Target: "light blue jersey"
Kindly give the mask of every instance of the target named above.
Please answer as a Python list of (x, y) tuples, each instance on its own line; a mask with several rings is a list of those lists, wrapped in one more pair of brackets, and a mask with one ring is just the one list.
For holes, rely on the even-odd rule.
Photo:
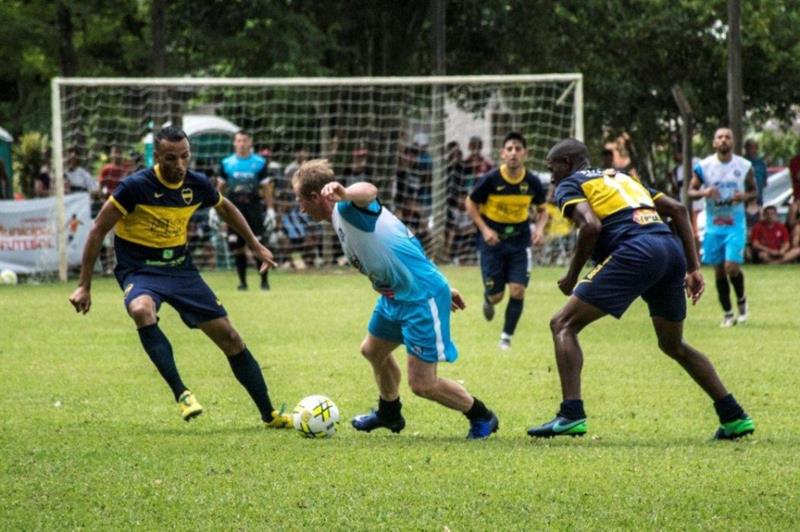
[(398, 301), (423, 301), (434, 297), (449, 285), (439, 269), (426, 257), (421, 244), (400, 220), (375, 200), (367, 208), (361, 208), (351, 202), (338, 202), (333, 211), (332, 224), (350, 263), (369, 278), (375, 290), (388, 298)]
[(718, 155), (714, 154), (703, 159), (694, 167), (694, 171), (705, 187), (715, 187), (718, 191), (719, 197), (715, 199), (708, 198), (706, 202), (706, 212), (707, 218), (706, 233), (715, 233), (746, 232), (746, 223), (745, 206), (743, 202), (732, 203), (732, 198), (736, 192), (745, 193), (745, 181), (748, 173), (751, 169), (751, 163), (745, 158), (735, 155), (727, 162), (720, 161)]

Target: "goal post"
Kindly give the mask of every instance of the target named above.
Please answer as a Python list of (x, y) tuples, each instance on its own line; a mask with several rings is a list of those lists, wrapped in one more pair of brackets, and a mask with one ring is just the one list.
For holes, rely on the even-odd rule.
[[(551, 145), (564, 137), (583, 138), (583, 83), (582, 74), (539, 74), (535, 75), (342, 78), (58, 78), (52, 80), (53, 167), (57, 194), (63, 195), (63, 174), (66, 150), (76, 150), (83, 166), (96, 176), (112, 145), (142, 154), (145, 164), (152, 164), (152, 134), (167, 122), (182, 126), (189, 136), (193, 152), (193, 167), (214, 175), (221, 159), (232, 151), (232, 133), (241, 129), (251, 134), (256, 152), (268, 157), (275, 190), (278, 228), (268, 244), (283, 262), (336, 263), (340, 252), (330, 229), (296, 219), (289, 180), (297, 148), (304, 147), (310, 157), (328, 158), (338, 178), (346, 183), (367, 178), (379, 187), (381, 198), (419, 237), (431, 257), (440, 260), (454, 260), (474, 254), (474, 249), (453, 249), (453, 239), (458, 230), (459, 200), (477, 176), (465, 175), (471, 138), (481, 139), (480, 155), (496, 163), (504, 135), (513, 129), (522, 133), (528, 142), (528, 168), (544, 172), (544, 156)], [(228, 267), (226, 251), (213, 226), (199, 228), (205, 236), (192, 244), (208, 247), (200, 267)], [(63, 219), (58, 221), (61, 259), (58, 276), (65, 281), (67, 270)], [(211, 232), (213, 243), (202, 240)]]

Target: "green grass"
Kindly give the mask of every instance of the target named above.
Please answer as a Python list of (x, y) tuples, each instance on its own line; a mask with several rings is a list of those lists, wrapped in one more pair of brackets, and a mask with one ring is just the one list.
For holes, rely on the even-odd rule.
[(487, 441), (465, 442), (467, 423), (461, 415), (415, 397), (401, 385), (407, 428), (401, 435), (356, 433), (347, 422), (377, 401), (371, 370), (357, 352), (375, 299), (365, 279), (353, 274), (272, 274), (272, 292), (236, 293), (234, 273), (206, 274), (206, 278), (224, 302), (236, 326), (263, 367), (274, 400), (292, 405), (307, 394), (322, 393), (334, 398), (344, 416), (337, 435), (329, 441), (302, 440), (295, 432), (262, 430), (255, 409), (232, 375), (224, 358), (200, 332), (187, 330), (170, 307), (163, 307), (161, 325), (172, 341), (183, 377), (207, 409), (194, 423), (183, 423), (166, 387), (144, 353), (113, 279), (96, 280), (91, 314), (78, 317), (66, 301), (73, 285), (0, 287), (0, 529), (338, 529), (505, 530), (629, 528), (638, 529), (797, 529), (800, 525), (800, 425), (795, 418), (800, 387), (797, 298), (799, 267), (746, 269), (752, 320), (744, 326), (722, 331), (713, 285), (686, 322), (687, 340), (711, 356), (726, 383), (757, 421), (757, 434), (743, 442), (709, 442), (718, 422), (708, 399), (675, 363), (659, 353), (644, 305), (638, 301), (620, 322), (607, 317), (584, 332), (584, 398), (590, 418), (587, 438), (531, 442), (524, 429), (551, 418), (561, 398), (547, 321), (565, 300), (555, 288), (562, 269), (536, 269), (512, 352), (501, 353), (496, 348), (503, 312), (489, 325), (481, 317), (479, 273), (473, 268), (448, 268), (445, 273), (467, 298), (468, 310), (454, 315), (451, 328), (461, 355), (457, 363), (440, 367), (441, 374), (461, 381), (500, 415), (500, 431)]

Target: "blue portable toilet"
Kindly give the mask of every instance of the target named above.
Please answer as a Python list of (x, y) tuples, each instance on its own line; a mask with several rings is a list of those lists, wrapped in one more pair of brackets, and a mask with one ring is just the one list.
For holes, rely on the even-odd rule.
[(0, 198), (9, 198), (13, 189), (12, 151), (13, 137), (4, 129), (0, 126), (0, 162), (4, 167), (7, 180), (5, 190), (0, 189)]

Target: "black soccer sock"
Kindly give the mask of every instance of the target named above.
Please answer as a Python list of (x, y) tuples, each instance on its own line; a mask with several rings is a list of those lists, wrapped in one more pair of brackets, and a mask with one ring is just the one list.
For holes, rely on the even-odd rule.
[(563, 400), (560, 406), (560, 409), (557, 415), (572, 420), (577, 420), (586, 418), (582, 400)]
[(507, 304), (505, 314), (505, 320), (503, 330), (504, 333), (510, 336), (513, 336), (518, 322), (522, 313), (524, 304), (524, 299), (518, 299), (510, 297)]
[(744, 276), (741, 271), (738, 276), (733, 277), (732, 275), (730, 278), (730, 283), (733, 287), (737, 298), (737, 302), (742, 302), (745, 297)]
[(725, 313), (727, 314), (732, 312), (732, 307), (730, 297), (730, 288), (727, 276), (723, 275), (716, 277), (716, 283), (715, 283), (720, 303)]
[(142, 345), (162, 377), (170, 387), (177, 401), (180, 396), (187, 388), (182, 381), (176, 366), (171, 345), (167, 338), (160, 329), (157, 323), (137, 329)]
[(232, 370), (236, 378), (247, 391), (256, 405), (264, 421), (268, 422), (272, 420), (272, 413), (274, 409), (269, 397), (266, 384), (260, 367), (255, 359), (246, 347), (243, 351), (235, 355), (227, 357)]
[(245, 253), (239, 253), (235, 255), (235, 262), (236, 268), (240, 282), (240, 285), (247, 286), (246, 278), (247, 258)]
[(732, 394), (729, 394), (721, 400), (714, 402), (714, 407), (721, 423), (725, 423), (733, 421), (737, 419), (742, 419), (746, 417), (746, 414), (742, 408), (733, 396)]
[(401, 410), (402, 406), (399, 397), (392, 401), (387, 401), (379, 397), (378, 415), (381, 419), (388, 420), (393, 420), (401, 417)]
[(470, 409), (466, 412), (464, 414), (470, 421), (487, 418), (489, 415), (489, 411), (483, 402), (473, 396), (474, 403)]

